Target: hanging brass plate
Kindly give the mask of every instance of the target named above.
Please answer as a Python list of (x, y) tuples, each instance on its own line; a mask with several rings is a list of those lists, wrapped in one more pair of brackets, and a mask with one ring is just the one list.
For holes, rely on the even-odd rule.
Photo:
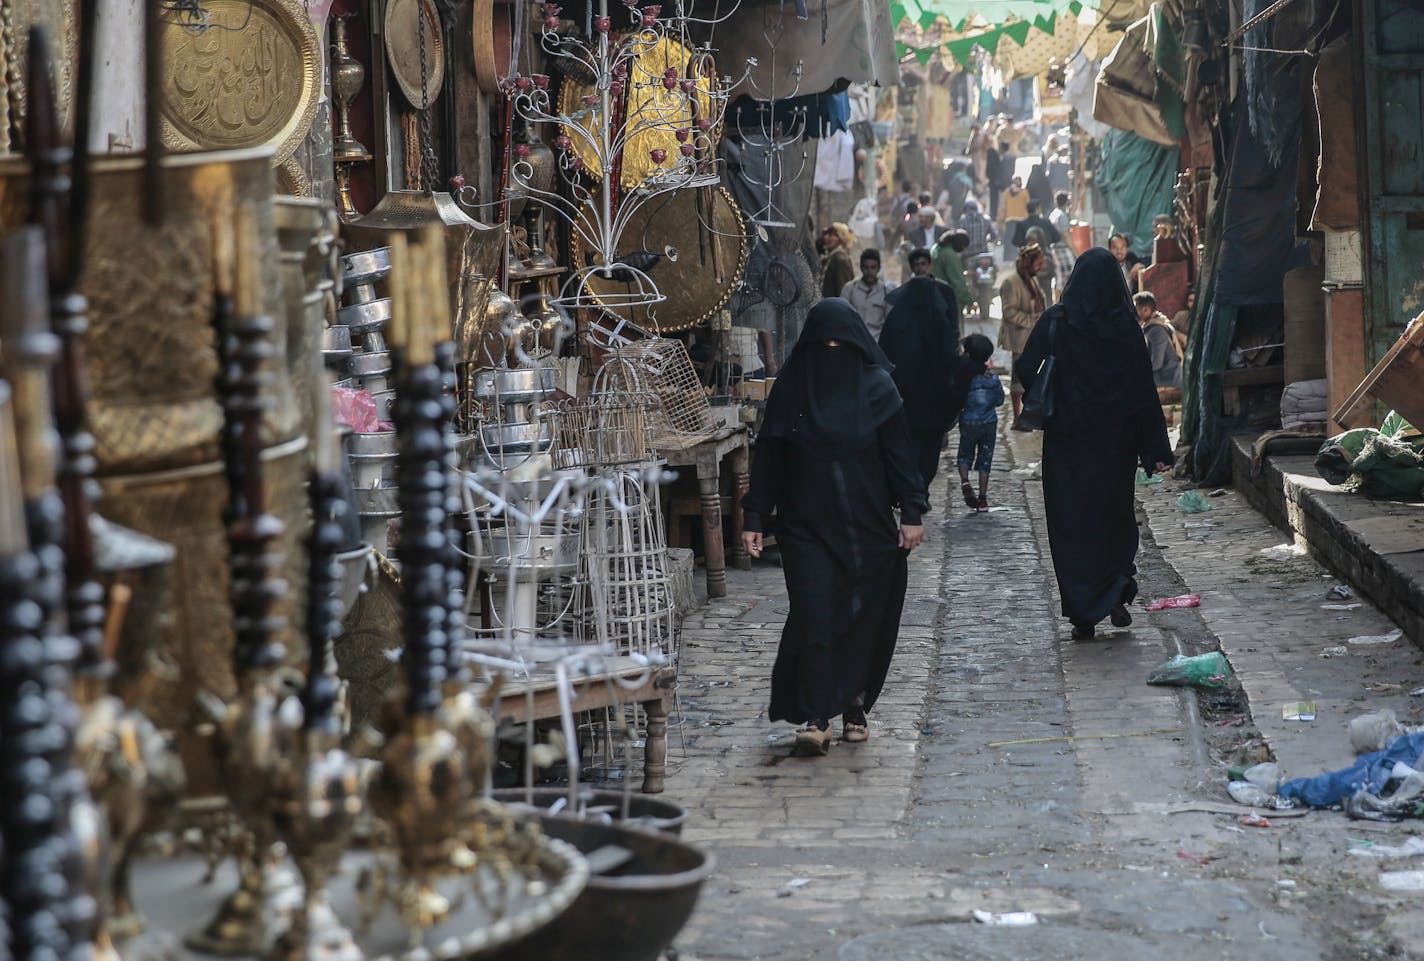
[[(444, 56), (440, 17), (432, 0), (390, 0), (386, 9), (384, 30), (387, 57), (390, 68), (405, 99), (417, 110), (433, 105), (443, 85), (444, 73)], [(422, 29), (425, 52), (423, 69), (421, 55)]]
[[(662, 254), (668, 246), (676, 250), (675, 262), (664, 256), (646, 272), (666, 300), (650, 306), (622, 308), (614, 312), (646, 330), (665, 333), (684, 330), (705, 322), (726, 304), (746, 265), (748, 230), (742, 212), (726, 188), (682, 188), (648, 200), (634, 213), (622, 235), (618, 253), (624, 256), (635, 250), (647, 250)], [(626, 293), (626, 285), (594, 273), (589, 274), (586, 284), (600, 304)], [(586, 263), (587, 252), (583, 252), (579, 263)]]
[(165, 146), (183, 152), (269, 146), (275, 150), (277, 164), (291, 157), (311, 127), (320, 91), (319, 44), (315, 29), (298, 0), (205, 0), (210, 22), (203, 32), (171, 21), (162, 26), (164, 66), (160, 103)]

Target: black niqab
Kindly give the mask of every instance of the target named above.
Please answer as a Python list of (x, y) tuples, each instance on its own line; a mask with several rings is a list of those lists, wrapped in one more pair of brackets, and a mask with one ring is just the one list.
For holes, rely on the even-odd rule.
[(1077, 259), (1061, 298), (1069, 324), (1080, 330), (1088, 331), (1103, 339), (1136, 337), (1142, 339), (1139, 321), (1120, 267), (1112, 253), (1103, 247), (1095, 247), (1086, 251)]
[(958, 373), (958, 308), (953, 291), (948, 285), (932, 277), (914, 277), (887, 295), (886, 304), (889, 309), (878, 346), (894, 365), (893, 379), (905, 403), (906, 417), (912, 435), (943, 433), (957, 419)]
[[(838, 445), (864, 443), (903, 406), (891, 374), (893, 368), (850, 303), (838, 298), (826, 298), (812, 308), (791, 355), (776, 380), (768, 401), (760, 437), (783, 438), (802, 445)], [(827, 347), (827, 341), (838, 341), (839, 347)]]
[(1022, 382), (1030, 386), (1043, 359), (1051, 352), (1055, 357), (1055, 399), (1054, 428), (1059, 434), (1091, 432), (1102, 425), (1158, 405), (1148, 352), (1135, 310), (1117, 262), (1110, 252), (1101, 247), (1089, 249), (1077, 261), (1059, 303), (1046, 310), (1015, 367)]

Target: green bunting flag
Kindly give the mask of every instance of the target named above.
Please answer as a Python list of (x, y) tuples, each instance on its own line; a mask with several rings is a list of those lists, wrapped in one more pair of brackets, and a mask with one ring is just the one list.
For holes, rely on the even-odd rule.
[(945, 45), (947, 50), (961, 66), (967, 65), (969, 56), (976, 42), (974, 38), (969, 38), (949, 42)]
[(1015, 23), (1006, 25), (1001, 28), (1001, 33), (1010, 37), (1018, 46), (1022, 47), (1026, 41), (1032, 26), (1028, 21), (1020, 21)]

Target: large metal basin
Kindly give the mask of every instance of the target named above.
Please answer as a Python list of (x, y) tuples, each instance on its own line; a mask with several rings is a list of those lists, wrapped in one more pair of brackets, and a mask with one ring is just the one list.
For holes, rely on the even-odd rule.
[(540, 822), (546, 836), (570, 843), (585, 855), (609, 845), (625, 848), (633, 853), (631, 861), (605, 874), (591, 876), (582, 894), (558, 921), (518, 943), (518, 957), (548, 961), (656, 961), (686, 923), (698, 899), (702, 883), (715, 865), (712, 855), (667, 834), (554, 816), (543, 816)]
[(483, 400), (504, 404), (528, 403), (541, 399), (555, 388), (554, 369), (549, 367), (482, 370), (473, 375), (472, 391), (475, 396)]
[[(587, 811), (582, 819), (606, 823), (611, 820), (619, 824), (657, 831), (678, 836), (688, 816), (685, 808), (667, 799), (634, 792), (629, 798), (629, 816), (626, 820), (620, 817), (623, 807), (623, 793), (616, 791), (603, 791), (581, 788), (579, 793)], [(542, 787), (530, 789), (518, 787), (495, 789), (490, 792), (491, 799), (507, 805), (523, 807), (531, 803), (542, 814), (555, 804), (568, 798), (568, 788), (556, 787)], [(560, 817), (574, 817), (566, 812), (560, 812)]]

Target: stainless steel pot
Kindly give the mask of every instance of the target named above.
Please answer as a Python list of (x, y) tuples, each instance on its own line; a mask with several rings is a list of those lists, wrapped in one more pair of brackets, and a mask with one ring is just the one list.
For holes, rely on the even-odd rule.
[(397, 435), (395, 431), (381, 431), (368, 433), (352, 433), (347, 441), (347, 449), (350, 455), (366, 457), (397, 454)]
[(473, 394), (483, 400), (504, 404), (529, 403), (544, 397), (555, 388), (555, 370), (548, 367), (531, 368), (504, 369), (480, 371), (473, 376)]
[(352, 334), (365, 334), (369, 332), (383, 330), (392, 316), (392, 303), (390, 298), (381, 298), (369, 302), (340, 308), (337, 312), (337, 323), (348, 326)]
[(349, 327), (339, 325), (323, 328), (321, 349), (323, 357), (328, 366), (333, 366), (332, 361), (337, 360), (343, 360), (351, 355), (352, 351), (351, 331)]
[(478, 540), (472, 535), (470, 539), (471, 554), (487, 566), (526, 572), (572, 573), (578, 569), (580, 554), (580, 537), (576, 531), (565, 531), (535, 534), (523, 534), (496, 529)]
[(547, 421), (537, 421), (532, 423), (500, 424), (488, 424), (481, 427), (481, 435), (485, 446), (491, 453), (508, 452), (522, 452), (547, 448), (551, 442), (551, 430)]
[(396, 392), (393, 388), (387, 390), (373, 391), (372, 395), (375, 400), (378, 417), (383, 421), (391, 421), (393, 417), (393, 410)]
[(392, 362), (389, 352), (374, 352), (363, 351), (350, 354), (348, 365), (348, 371), (351, 376), (361, 378), (385, 374), (390, 371)]
[(399, 515), (398, 496), (399, 492), (395, 486), (353, 489), (353, 504), (361, 517), (379, 516), (392, 517)]
[(341, 258), (342, 276), (345, 290), (364, 284), (371, 284), (383, 278), (391, 269), (390, 247), (380, 247), (366, 251), (350, 254)]
[(396, 454), (388, 454), (361, 456), (353, 455), (349, 458), (352, 480), (353, 490), (358, 492), (390, 486), (393, 481), (393, 476)]

